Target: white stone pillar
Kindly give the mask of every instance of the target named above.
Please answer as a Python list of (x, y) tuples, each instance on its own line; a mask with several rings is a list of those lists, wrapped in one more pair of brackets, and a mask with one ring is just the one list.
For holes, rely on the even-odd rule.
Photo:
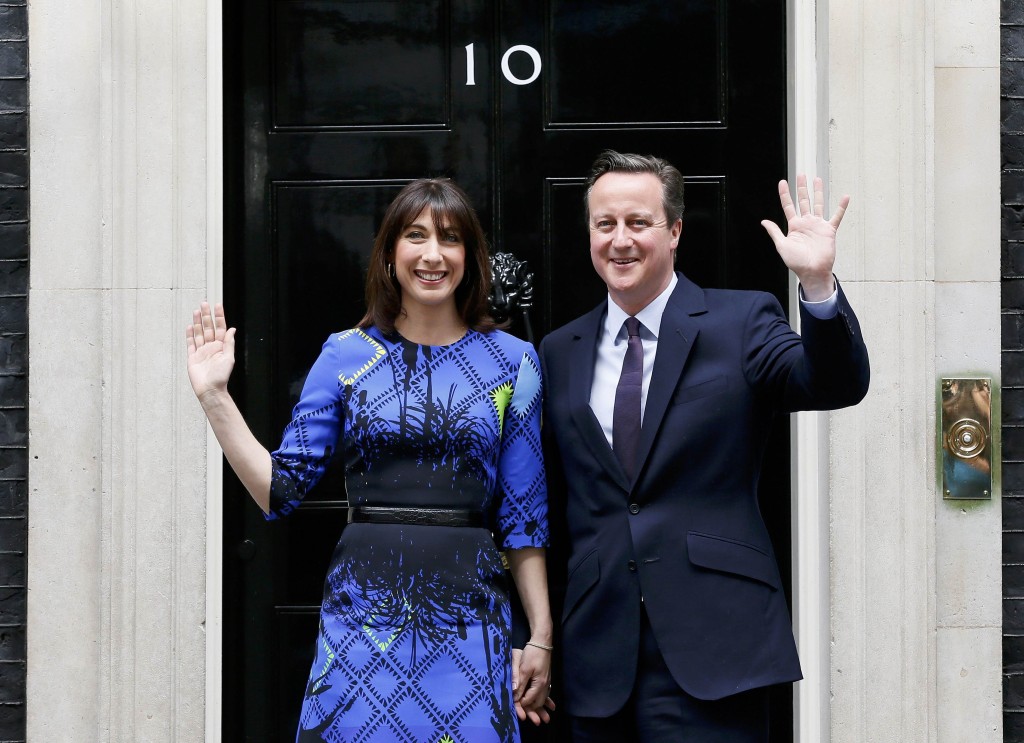
[(207, 277), (207, 0), (85, 0), (31, 3), (31, 243), (30, 338), (31, 384), (28, 648), (28, 733), (30, 741), (193, 741), (203, 739), (205, 703), (206, 430), (184, 375), (184, 328), (191, 307), (204, 295)]
[[(934, 58), (935, 294), (935, 372), (939, 377), (973, 373), (991, 377), (996, 386), (1000, 380), (1000, 259), (1000, 4), (994, 0), (935, 0)], [(998, 461), (994, 463), (997, 487), (992, 500), (979, 503), (935, 500), (936, 672), (936, 717), (939, 743), (971, 741), (998, 743), (1002, 742), (1002, 525)]]
[(855, 195), (844, 224), (837, 270), (861, 318), (872, 361), (872, 385), (868, 398), (858, 407), (831, 415), (831, 740), (840, 743), (875, 741), (1001, 741), (1000, 499), (970, 505), (941, 500), (937, 477), (936, 393), (939, 375), (982, 373), (999, 379), (999, 268), (998, 3), (993, 0), (833, 0), (824, 6), (829, 18), (828, 105), (831, 190)]

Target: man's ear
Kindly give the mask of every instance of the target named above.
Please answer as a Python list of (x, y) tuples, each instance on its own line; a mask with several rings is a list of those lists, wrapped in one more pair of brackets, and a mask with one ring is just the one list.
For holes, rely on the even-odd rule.
[(673, 241), (673, 248), (676, 248), (678, 245), (678, 241), (681, 233), (682, 225), (682, 219), (680, 218), (675, 221), (675, 222), (670, 229)]

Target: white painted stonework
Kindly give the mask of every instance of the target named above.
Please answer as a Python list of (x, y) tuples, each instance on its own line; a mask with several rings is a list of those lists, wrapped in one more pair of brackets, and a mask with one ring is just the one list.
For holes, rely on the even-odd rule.
[(969, 503), (942, 500), (937, 484), (936, 401), (938, 377), (983, 373), (999, 383), (999, 258), (999, 3), (994, 0), (863, 0), (828, 3), (828, 151), (832, 187), (856, 194), (844, 231), (837, 269), (861, 317), (872, 358), (872, 386), (868, 398), (855, 409), (832, 414), (829, 441), (831, 468), (831, 741), (846, 743), (897, 741), (1002, 741), (1001, 640), (1001, 508), (998, 487), (992, 501)]
[(31, 84), (32, 269), (30, 297), (31, 431), (28, 638), (28, 736), (31, 741), (194, 741), (204, 739), (206, 699), (206, 572), (207, 432), (184, 375), (184, 329), (189, 309), (207, 292), (207, 191), (219, 170), (207, 163), (207, 6), (205, 0), (94, 0), (83, 2), (40, 2), (30, 4)]
[[(30, 301), (30, 478), (28, 730), (30, 741), (193, 741), (220, 737), (220, 459), (184, 378), (183, 328), (192, 305), (220, 291), (220, 5), (212, 0), (44, 0), (30, 4), (32, 269)], [(860, 316), (872, 359), (873, 385), (866, 401), (852, 410), (799, 416), (794, 427), (795, 622), (806, 678), (796, 686), (796, 724), (800, 743), (1001, 742), (1000, 498), (971, 505), (941, 500), (936, 482), (935, 397), (938, 376), (982, 372), (999, 380), (999, 3), (993, 0), (790, 0), (790, 169), (823, 173), (832, 199), (849, 192), (854, 201), (841, 229), (837, 273)]]

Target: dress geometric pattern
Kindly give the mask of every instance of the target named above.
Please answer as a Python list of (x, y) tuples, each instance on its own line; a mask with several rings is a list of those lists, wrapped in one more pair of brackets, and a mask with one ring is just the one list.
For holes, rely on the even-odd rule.
[(272, 454), (271, 520), (291, 513), (320, 478), (339, 446), (346, 466), (346, 485), (350, 505), (440, 507), (479, 510), (488, 515), (490, 528), (353, 523), (344, 527), (325, 581), (316, 654), (307, 685), (296, 740), (359, 743), (506, 743), (520, 740), (511, 697), (508, 586), (495, 541), (504, 549), (545, 546), (548, 538), (546, 487), (540, 441), (541, 379), (534, 347), (502, 331), (470, 332), (449, 346), (423, 346), (371, 329), (355, 329), (331, 336), (311, 369), (279, 449)]

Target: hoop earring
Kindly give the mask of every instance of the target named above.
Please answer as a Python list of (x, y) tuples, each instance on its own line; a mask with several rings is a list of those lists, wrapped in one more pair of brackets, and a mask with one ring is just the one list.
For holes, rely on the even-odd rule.
[(396, 279), (396, 274), (395, 267), (393, 263), (387, 263), (386, 266), (387, 273), (391, 279)]

